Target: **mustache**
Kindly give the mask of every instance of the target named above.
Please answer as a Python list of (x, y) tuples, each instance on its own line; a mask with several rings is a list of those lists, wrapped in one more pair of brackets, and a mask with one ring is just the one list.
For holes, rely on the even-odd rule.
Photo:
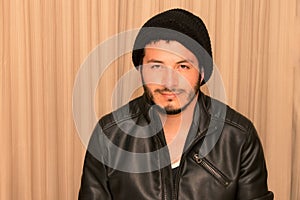
[(164, 88), (162, 89), (158, 89), (154, 90), (154, 92), (165, 93), (181, 93), (186, 91), (183, 89), (169, 88)]

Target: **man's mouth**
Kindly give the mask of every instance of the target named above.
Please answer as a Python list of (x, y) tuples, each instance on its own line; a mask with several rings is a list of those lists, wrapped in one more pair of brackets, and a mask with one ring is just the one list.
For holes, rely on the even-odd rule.
[(179, 90), (174, 91), (163, 89), (165, 90), (157, 90), (158, 93), (168, 99), (173, 99), (178, 97), (183, 91)]
[(174, 93), (168, 93), (164, 92), (159, 94), (161, 94), (161, 95), (169, 99), (177, 98), (175, 97), (178, 96), (178, 94)]

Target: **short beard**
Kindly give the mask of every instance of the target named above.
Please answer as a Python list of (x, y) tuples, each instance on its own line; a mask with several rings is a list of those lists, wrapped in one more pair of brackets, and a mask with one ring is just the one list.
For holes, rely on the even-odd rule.
[[(183, 107), (176, 109), (172, 109), (172, 108), (168, 106), (164, 107), (164, 108), (156, 104), (155, 104), (153, 95), (152, 95), (150, 90), (147, 87), (144, 81), (143, 75), (142, 78), (143, 86), (147, 100), (149, 101), (151, 105), (156, 105), (155, 107), (160, 113), (164, 113), (170, 115), (175, 115), (180, 113), (186, 109), (191, 103), (197, 95), (199, 93), (201, 84), (201, 76), (200, 74), (197, 83), (194, 87), (194, 93), (190, 94), (189, 95), (189, 100)], [(171, 90), (166, 88), (165, 88), (165, 90)]]

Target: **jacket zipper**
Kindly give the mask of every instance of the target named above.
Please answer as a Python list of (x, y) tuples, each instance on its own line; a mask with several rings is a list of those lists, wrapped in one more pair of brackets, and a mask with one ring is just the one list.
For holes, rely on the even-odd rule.
[(172, 178), (174, 178), (172, 185), (173, 191), (172, 200), (176, 200), (177, 193), (176, 189), (177, 190), (176, 184), (178, 180), (177, 181), (178, 177), (179, 172), (180, 174), (181, 168), (181, 163), (178, 167), (177, 171), (175, 175), (176, 176)]
[(220, 172), (210, 163), (204, 158), (202, 158), (198, 155), (200, 154), (195, 153), (193, 157), (193, 158), (196, 162), (198, 164), (204, 168), (207, 171), (220, 183), (226, 187), (229, 185), (230, 181)]
[[(175, 178), (173, 190), (174, 190), (173, 193), (173, 199), (176, 200), (178, 197), (178, 195), (176, 191), (178, 190), (179, 175), (181, 170), (181, 160), (184, 160), (187, 155), (188, 151), (189, 153), (190, 151), (194, 145), (204, 137), (204, 135), (200, 134), (200, 137), (196, 137), (196, 138), (189, 147), (183, 154), (180, 161), (180, 165), (178, 166), (178, 170)], [(206, 128), (203, 132), (207, 131), (207, 130)]]
[[(163, 193), (162, 197), (163, 195), (163, 200), (167, 200), (166, 184), (164, 178), (164, 172), (165, 174), (164, 170), (160, 170), (161, 172), (161, 177), (163, 188)], [(154, 138), (156, 139), (159, 146), (157, 146), (157, 148), (161, 148), (163, 146), (161, 141), (159, 137), (157, 136)]]

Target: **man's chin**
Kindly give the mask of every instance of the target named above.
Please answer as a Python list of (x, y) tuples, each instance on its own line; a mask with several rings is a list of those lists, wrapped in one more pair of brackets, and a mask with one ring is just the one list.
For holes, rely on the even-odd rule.
[(175, 115), (180, 113), (182, 112), (182, 108), (179, 108), (177, 109), (169, 106), (163, 107), (157, 104), (154, 104), (157, 111), (163, 114), (171, 115)]
[(178, 114), (182, 112), (182, 111), (181, 107), (180, 109), (165, 109), (166, 114), (170, 115), (174, 115)]
[(180, 113), (184, 111), (190, 104), (197, 95), (196, 94), (198, 93), (196, 93), (192, 96), (193, 95), (189, 95), (191, 96), (184, 106), (182, 107), (179, 106), (182, 105), (178, 102), (174, 102), (174, 99), (173, 102), (161, 102), (161, 100), (159, 100), (152, 95), (146, 87), (145, 89), (146, 93), (146, 97), (150, 104), (155, 105), (156, 109), (161, 113), (169, 115), (175, 115)]
[(181, 105), (174, 106), (176, 105), (168, 105), (161, 107), (163, 106), (158, 105), (158, 106), (162, 111), (163, 109), (163, 113), (165, 113), (169, 115), (175, 115), (180, 113), (187, 109), (187, 107), (189, 107), (192, 101), (195, 99), (196, 95), (195, 95), (191, 98), (190, 98), (188, 102), (181, 107), (179, 106)]

